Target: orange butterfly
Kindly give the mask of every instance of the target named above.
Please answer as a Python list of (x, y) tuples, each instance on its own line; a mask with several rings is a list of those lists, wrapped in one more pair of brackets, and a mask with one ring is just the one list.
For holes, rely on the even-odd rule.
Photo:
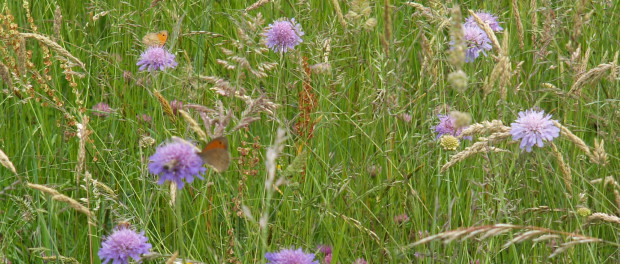
[(228, 141), (226, 137), (218, 137), (209, 142), (202, 151), (197, 153), (202, 157), (203, 161), (213, 168), (219, 173), (223, 172), (228, 168), (230, 164), (231, 158), (230, 154), (228, 150)]
[(165, 30), (153, 33), (149, 33), (144, 36), (142, 40), (143, 43), (150, 47), (163, 47), (167, 41), (168, 37), (168, 32)]

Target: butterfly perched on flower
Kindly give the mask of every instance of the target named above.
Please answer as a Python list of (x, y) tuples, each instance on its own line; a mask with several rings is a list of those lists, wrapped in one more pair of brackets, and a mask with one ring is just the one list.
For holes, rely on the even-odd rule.
[(143, 37), (142, 42), (149, 47), (163, 47), (167, 41), (168, 37), (168, 31), (165, 30), (157, 32), (147, 34)]
[(226, 137), (219, 137), (214, 139), (207, 144), (202, 151), (197, 154), (201, 157), (203, 161), (218, 172), (223, 172), (229, 167), (231, 159), (230, 153), (228, 149), (228, 141)]

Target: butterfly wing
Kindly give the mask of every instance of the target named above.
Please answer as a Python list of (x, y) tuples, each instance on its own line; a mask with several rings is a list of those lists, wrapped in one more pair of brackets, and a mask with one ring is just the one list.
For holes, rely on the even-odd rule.
[(142, 40), (143, 43), (149, 47), (163, 47), (165, 44), (167, 40), (168, 36), (168, 32), (166, 31), (159, 31), (161, 32), (153, 33), (149, 33), (144, 36)]
[(223, 172), (228, 168), (230, 164), (231, 158), (230, 154), (228, 150), (228, 140), (224, 137), (219, 137), (209, 142), (205, 147), (199, 154), (202, 157), (203, 161), (213, 168), (218, 172)]

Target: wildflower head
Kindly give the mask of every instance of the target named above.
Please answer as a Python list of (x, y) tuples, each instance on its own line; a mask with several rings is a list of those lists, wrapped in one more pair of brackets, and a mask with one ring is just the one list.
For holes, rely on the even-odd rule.
[(100, 117), (105, 117), (112, 113), (113, 111), (108, 104), (104, 103), (105, 102), (100, 102), (92, 107), (93, 114)]
[(175, 60), (175, 55), (160, 47), (149, 47), (145, 52), (141, 54), (140, 59), (137, 64), (140, 71), (148, 70), (149, 71), (162, 71), (168, 68), (174, 68), (177, 66), (177, 62)]
[(402, 214), (400, 215), (396, 215), (394, 218), (394, 222), (399, 225), (404, 223), (408, 221), (409, 219), (408, 215), (406, 214)]
[(110, 262), (110, 261), (115, 264), (129, 264), (129, 257), (139, 262), (141, 254), (147, 254), (153, 245), (147, 243), (148, 239), (144, 234), (144, 232), (137, 233), (137, 232), (127, 227), (117, 227), (110, 236), (106, 237), (101, 245), (98, 255), (104, 264)]
[(471, 115), (468, 113), (457, 111), (450, 111), (449, 115), (450, 117), (454, 122), (454, 124), (456, 128), (461, 128), (466, 127), (470, 125), (472, 120)]
[(203, 165), (203, 160), (196, 152), (196, 148), (192, 144), (180, 139), (176, 139), (159, 147), (158, 147), (154, 155), (149, 158), (150, 162), (148, 166), (150, 172), (160, 176), (157, 184), (162, 184), (166, 181), (174, 181), (180, 190), (184, 185), (184, 181), (191, 184), (195, 177), (202, 179), (204, 178), (200, 175), (206, 171), (206, 169)]
[(136, 115), (137, 120), (143, 122), (148, 123), (152, 122), (152, 117), (146, 114), (140, 114)]
[(367, 261), (366, 260), (362, 258), (359, 258), (355, 260), (353, 264), (367, 264)]
[(176, 100), (172, 100), (170, 103), (170, 105), (172, 109), (174, 115), (177, 115), (179, 110), (182, 110), (183, 108), (183, 102)]
[(318, 249), (319, 249), (320, 252), (324, 254), (324, 261), (322, 261), (326, 264), (330, 264), (332, 260), (332, 247), (328, 245), (319, 245)]
[(513, 140), (521, 140), (520, 147), (521, 149), (525, 149), (527, 152), (531, 152), (533, 146), (544, 147), (543, 141), (550, 141), (559, 136), (560, 129), (554, 125), (553, 120), (551, 120), (551, 115), (547, 114), (545, 115), (544, 111), (536, 111), (532, 109), (520, 112), (517, 120), (511, 124), (511, 128), (510, 132), (512, 136)]
[(412, 117), (411, 114), (407, 113), (402, 113), (398, 116), (405, 122), (408, 123), (412, 121)]
[(319, 262), (314, 260), (316, 255), (312, 254), (307, 254), (303, 252), (301, 248), (297, 249), (282, 249), (281, 251), (272, 253), (266, 253), (265, 257), (269, 262), (266, 264), (319, 264)]
[(460, 70), (456, 70), (458, 71), (451, 72), (448, 76), (448, 80), (452, 87), (459, 92), (465, 92), (467, 89), (468, 77), (467, 75), (464, 71)]
[[(452, 115), (442, 115), (438, 115), (439, 119), (439, 124), (434, 127), (435, 131), (437, 134), (437, 139), (444, 135), (451, 135), (455, 137), (459, 136), (464, 129), (468, 127), (468, 126), (462, 124), (462, 121), (457, 122), (457, 119)], [(466, 139), (471, 140), (470, 136), (462, 138)], [(461, 126), (457, 126), (457, 123), (462, 125)]]
[(289, 20), (287, 19), (281, 19), (271, 24), (267, 27), (266, 31), (263, 35), (267, 46), (276, 52), (284, 53), (293, 48), (302, 42), (301, 36), (305, 35), (300, 26), (300, 24), (296, 23), (294, 18)]
[(459, 139), (451, 135), (447, 134), (440, 137), (440, 145), (446, 150), (456, 150), (460, 144), (460, 143)]
[(470, 25), (464, 24), (463, 26), (464, 40), (467, 48), (466, 53), (465, 62), (472, 62), (482, 53), (486, 56), (485, 51), (493, 49), (490, 43), (490, 40), (485, 32), (476, 25)]
[[(503, 28), (499, 25), (498, 18), (495, 16), (489, 13), (483, 12), (478, 12), (475, 14), (495, 32), (498, 32), (503, 30)], [(466, 19), (465, 25), (471, 25), (478, 26), (473, 16), (471, 16)]]
[(591, 215), (592, 213), (590, 209), (585, 207), (579, 207), (576, 211), (577, 214), (582, 217), (586, 217)]

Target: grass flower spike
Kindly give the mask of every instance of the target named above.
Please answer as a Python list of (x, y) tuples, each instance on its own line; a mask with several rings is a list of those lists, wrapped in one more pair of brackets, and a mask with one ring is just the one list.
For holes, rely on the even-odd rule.
[(196, 152), (195, 147), (189, 143), (178, 139), (177, 139), (162, 146), (158, 147), (154, 155), (150, 157), (149, 171), (154, 174), (160, 175), (158, 182), (158, 184), (162, 184), (166, 181), (172, 181), (176, 183), (178, 188), (180, 189), (184, 186), (184, 182), (191, 183), (195, 177), (202, 179), (204, 178), (200, 175), (206, 171), (206, 169), (203, 165), (203, 160)]
[(98, 254), (103, 264), (105, 264), (111, 261), (114, 264), (129, 264), (129, 258), (139, 262), (141, 254), (147, 254), (152, 247), (152, 244), (147, 243), (148, 239), (144, 234), (144, 231), (139, 233), (129, 228), (123, 227), (115, 229), (111, 235), (106, 238), (102, 244)]
[(303, 41), (300, 37), (304, 35), (304, 33), (301, 28), (301, 25), (295, 22), (294, 18), (289, 20), (287, 19), (282, 19), (273, 23), (268, 26), (266, 31), (263, 35), (267, 46), (276, 52), (284, 53), (298, 45)]
[(140, 71), (148, 70), (149, 71), (163, 71), (169, 68), (174, 68), (178, 65), (175, 59), (175, 55), (160, 47), (149, 47), (145, 52), (141, 54), (140, 60), (138, 61), (137, 66), (141, 66), (139, 68)]
[(312, 254), (307, 254), (303, 252), (301, 248), (296, 250), (292, 249), (284, 249), (278, 252), (272, 253), (266, 253), (265, 257), (269, 262), (266, 264), (319, 264), (319, 262), (314, 260), (316, 255)]
[(511, 124), (511, 128), (510, 132), (512, 136), (513, 140), (521, 140), (520, 147), (521, 149), (525, 149), (527, 152), (531, 152), (534, 145), (540, 147), (544, 146), (544, 141), (551, 141), (560, 135), (560, 128), (556, 127), (551, 119), (551, 115), (545, 115), (544, 111), (527, 110), (519, 113), (519, 117), (515, 122)]

